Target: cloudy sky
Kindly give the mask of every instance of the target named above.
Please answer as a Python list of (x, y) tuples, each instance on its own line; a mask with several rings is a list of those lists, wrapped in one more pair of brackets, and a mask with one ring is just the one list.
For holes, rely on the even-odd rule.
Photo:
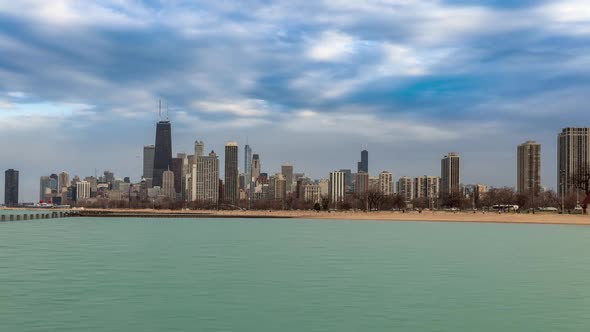
[(142, 145), (153, 144), (159, 98), (168, 101), (173, 129), (173, 152), (190, 152), (197, 137), (221, 154), (226, 141), (248, 142), (261, 155), (264, 171), (276, 172), (284, 161), (315, 178), (326, 177), (330, 169), (355, 168), (363, 145), (369, 148), (371, 174), (388, 169), (397, 177), (440, 173), (440, 158), (452, 150), (462, 155), (462, 182), (514, 186), (516, 145), (530, 139), (543, 143), (543, 183), (555, 188), (556, 136), (563, 126), (590, 126), (590, 2), (583, 0), (538, 1), (482, 0), (317, 0), (176, 1), (172, 0), (0, 0), (0, 168), (15, 168), (21, 171), (21, 201), (38, 200), (39, 176), (64, 170), (83, 176), (110, 169), (119, 177), (140, 178)]

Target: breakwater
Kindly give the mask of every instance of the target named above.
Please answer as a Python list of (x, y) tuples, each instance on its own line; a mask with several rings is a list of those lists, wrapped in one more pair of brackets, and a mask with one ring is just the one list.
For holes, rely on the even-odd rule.
[(47, 210), (39, 211), (27, 211), (11, 210), (7, 210), (0, 214), (0, 222), (13, 221), (25, 221), (29, 220), (50, 219), (63, 218), (75, 216), (78, 216), (78, 213), (73, 211), (45, 211)]

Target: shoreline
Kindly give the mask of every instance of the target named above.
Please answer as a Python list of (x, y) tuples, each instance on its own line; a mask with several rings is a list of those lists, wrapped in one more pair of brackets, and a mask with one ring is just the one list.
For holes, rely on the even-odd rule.
[[(85, 217), (142, 217), (147, 218), (151, 217), (170, 218), (249, 218), (311, 219), (334, 220), (381, 221), (426, 222), (457, 222), (480, 223), (529, 224), (580, 225), (590, 225), (590, 215), (541, 213), (531, 214), (505, 213), (500, 214), (479, 212), (473, 213), (467, 212), (425, 211), (421, 213), (414, 211), (404, 213), (396, 211), (361, 212), (345, 211), (317, 212), (313, 211), (251, 210), (170, 210), (138, 209), (86, 209), (74, 211)], [(11, 209), (15, 210), (27, 210), (25, 209)]]

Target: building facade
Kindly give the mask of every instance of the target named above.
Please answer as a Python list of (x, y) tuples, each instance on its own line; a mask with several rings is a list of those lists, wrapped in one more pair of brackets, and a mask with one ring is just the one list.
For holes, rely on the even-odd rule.
[(225, 147), (225, 170), (224, 193), (224, 201), (231, 203), (237, 203), (239, 199), (239, 180), (238, 157), (238, 144), (235, 142), (228, 142)]
[(356, 173), (355, 178), (355, 193), (360, 196), (363, 195), (369, 191), (369, 174), (363, 171)]
[(90, 183), (86, 181), (80, 181), (76, 182), (76, 201), (79, 202), (86, 200), (90, 198)]
[(441, 194), (448, 195), (452, 193), (456, 193), (460, 192), (460, 157), (456, 152), (452, 152), (447, 154), (441, 161), (441, 186), (440, 190)]
[(286, 192), (290, 194), (293, 190), (294, 174), (294, 169), (293, 165), (289, 164), (283, 164), (281, 167), (281, 173), (284, 177), (286, 182)]
[(170, 170), (167, 170), (162, 173), (162, 179), (161, 194), (171, 199), (175, 199), (176, 197), (176, 193), (174, 185), (175, 183), (175, 176), (174, 172)]
[(414, 198), (423, 198), (436, 199), (440, 197), (441, 178), (437, 176), (425, 176), (419, 177), (414, 178)]
[(18, 205), (19, 201), (19, 171), (13, 169), (9, 169), (5, 171), (4, 205), (9, 206), (14, 206)]
[(379, 178), (378, 183), (379, 190), (383, 195), (388, 196), (393, 195), (394, 191), (394, 183), (393, 174), (390, 172), (384, 171), (379, 174)]
[(517, 189), (518, 193), (525, 194), (532, 193), (530, 194), (537, 195), (541, 189), (541, 145), (533, 141), (528, 141), (519, 145), (517, 149)]
[(396, 189), (398, 195), (403, 198), (403, 200), (407, 203), (411, 202), (414, 198), (414, 188), (413, 181), (410, 177), (405, 176), (398, 179)]
[(170, 169), (171, 165), (172, 157), (171, 126), (170, 121), (158, 121), (156, 129), (156, 136), (154, 152), (154, 161), (152, 183), (153, 186), (162, 186), (162, 177), (164, 172)]
[(208, 156), (197, 158), (193, 176), (194, 180), (194, 200), (197, 201), (217, 203), (219, 199), (219, 159), (213, 150)]
[(358, 163), (357, 168), (357, 173), (363, 172), (368, 173), (369, 173), (369, 164), (368, 166), (369, 160), (368, 151), (366, 150), (362, 150), (361, 153), (361, 159)]
[(153, 145), (148, 145), (143, 147), (143, 172), (142, 177), (146, 179), (152, 179), (153, 177), (154, 158), (155, 154), (155, 146)]
[(558, 182), (558, 188), (560, 195), (575, 193), (575, 179), (581, 175), (589, 172), (590, 164), (590, 128), (564, 128), (558, 136), (558, 149), (557, 153), (558, 167), (558, 172), (557, 176)]
[(340, 171), (334, 171), (330, 173), (328, 193), (330, 200), (332, 205), (336, 207), (344, 200), (345, 190), (345, 173)]

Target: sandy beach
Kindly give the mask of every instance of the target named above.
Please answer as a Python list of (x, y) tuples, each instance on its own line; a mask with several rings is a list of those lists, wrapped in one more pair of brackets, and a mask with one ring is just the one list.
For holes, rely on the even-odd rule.
[(288, 218), (316, 219), (351, 220), (404, 221), (454, 222), (506, 223), (535, 224), (590, 225), (590, 215), (542, 213), (530, 214), (507, 213), (497, 214), (499, 213), (466, 212), (426, 211), (421, 213), (413, 211), (404, 213), (390, 211), (368, 212), (353, 212), (349, 211), (343, 212), (287, 211), (225, 211), (210, 210), (182, 211), (142, 209), (138, 210), (128, 209), (87, 209), (83, 211), (92, 212), (126, 214), (177, 214), (188, 215), (192, 214), (203, 217), (211, 216), (220, 217), (232, 217), (237, 218), (241, 217)]

